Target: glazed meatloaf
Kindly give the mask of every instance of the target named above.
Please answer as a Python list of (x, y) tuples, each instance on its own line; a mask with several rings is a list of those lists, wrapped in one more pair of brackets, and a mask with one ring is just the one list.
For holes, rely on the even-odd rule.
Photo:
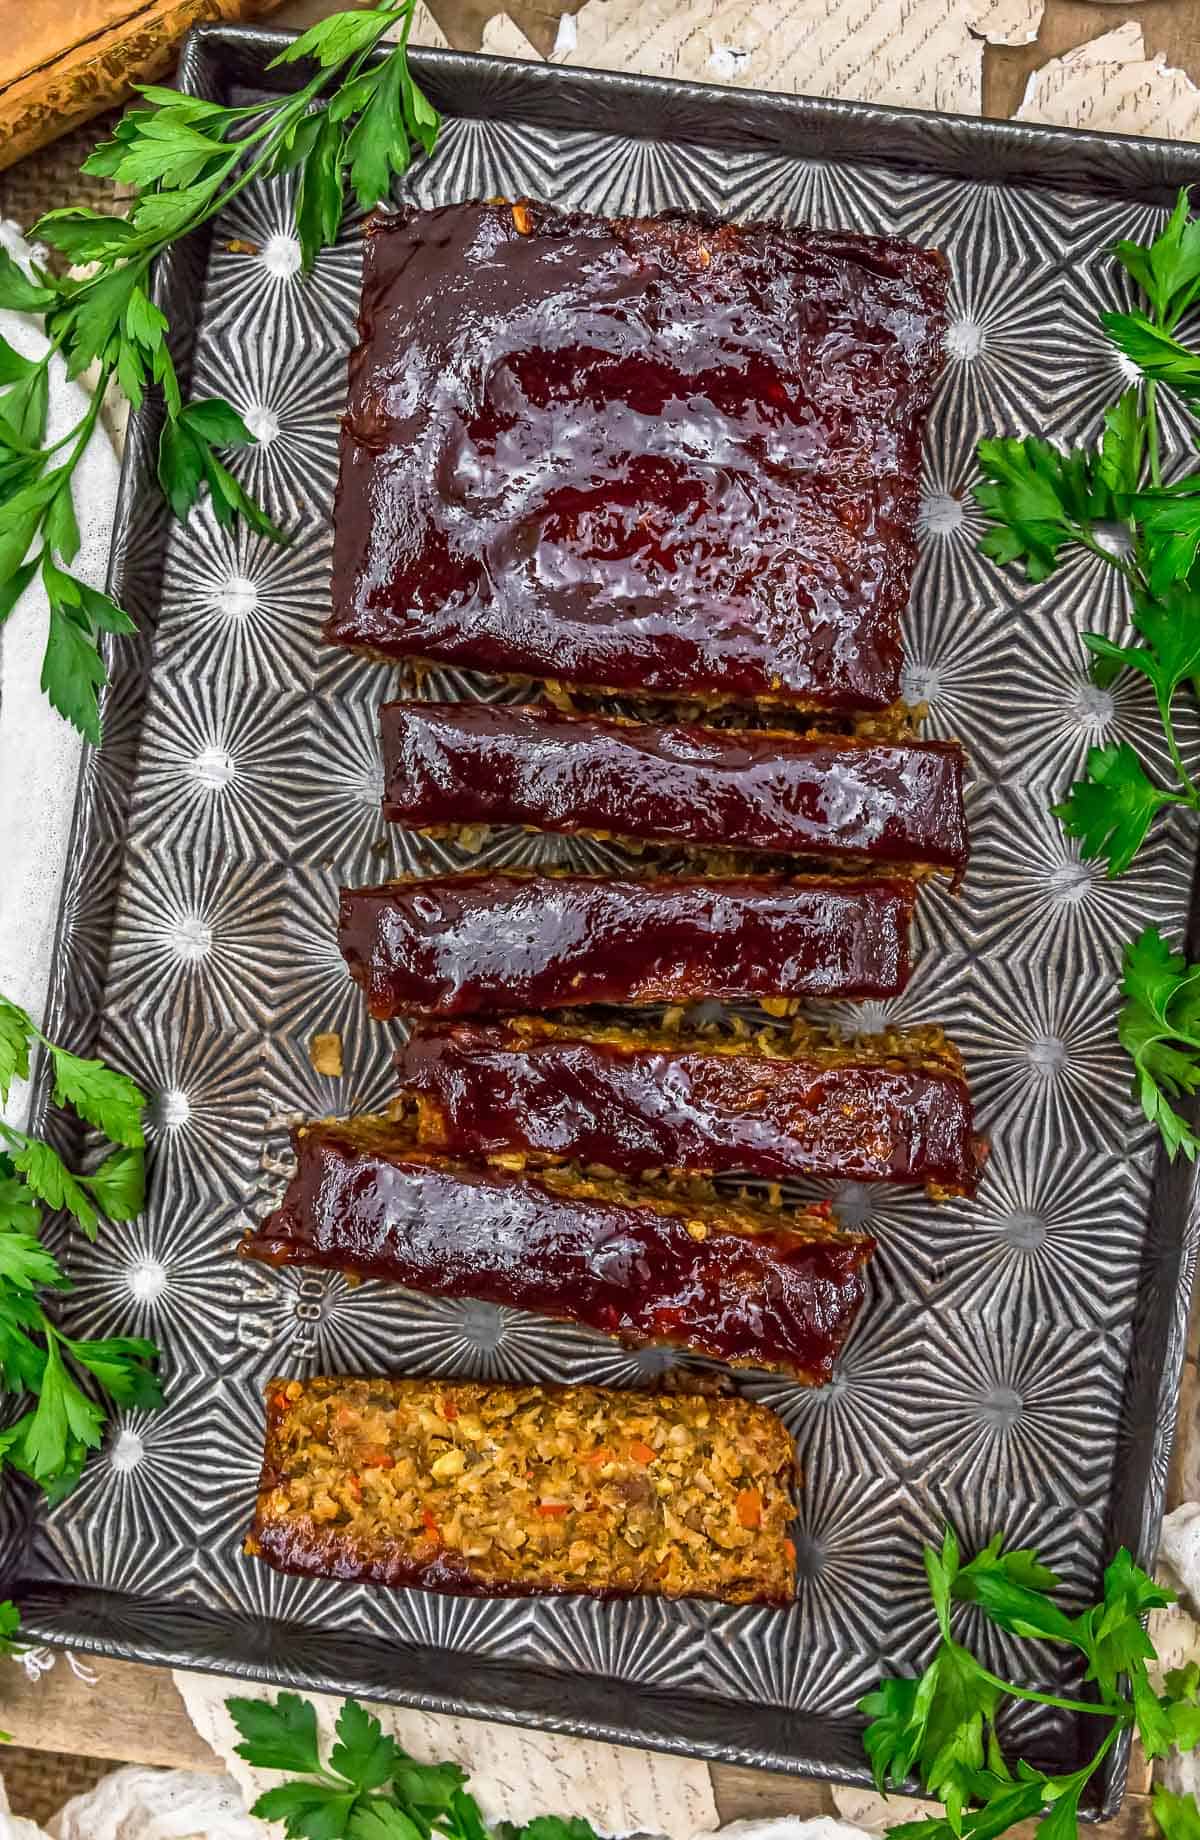
[(441, 876), (341, 891), (339, 947), (376, 1020), (411, 1014), (452, 1016), (593, 1004), (684, 1003), (701, 999), (758, 998), (781, 1005), (804, 998), (869, 998), (895, 995), (907, 983), (914, 884), (906, 879), (790, 879), (786, 877), (647, 879), (497, 873)]
[(472, 1298), (540, 1313), (612, 1335), (631, 1345), (659, 1343), (740, 1365), (782, 1371), (807, 1384), (824, 1384), (862, 1300), (870, 1239), (837, 1231), (825, 1211), (792, 1212), (713, 1194), (706, 1184), (627, 1184), (562, 1167), (530, 1171), (458, 1162), (420, 1149), (403, 1121), (364, 1118), (305, 1125), (295, 1135), (298, 1166), (281, 1206), (243, 1240), (242, 1254), (268, 1263), (323, 1266), (400, 1283), (428, 1295)]
[(528, 1157), (606, 1166), (633, 1176), (657, 1168), (720, 1174), (742, 1173), (775, 1181), (807, 1177), (923, 1185), (938, 1193), (973, 1194), (981, 1159), (960, 1056), (936, 1028), (848, 1044), (806, 1029), (679, 1031), (523, 1016), (502, 1022), (423, 1023), (395, 1056), (400, 1088), (417, 1107), (420, 1143), (459, 1158)]
[(369, 226), (359, 324), (341, 445), (329, 640), (379, 654), (612, 689), (725, 700), (772, 699), (799, 707), (883, 709), (900, 694), (900, 620), (914, 572), (921, 434), (941, 360), (948, 272), (940, 255), (898, 241), (759, 223), (736, 226), (681, 216), (611, 220), (536, 204), (489, 202), (404, 211)]
[(406, 702), (391, 703), (380, 711), (385, 772), (384, 817), (419, 830), (515, 825), (567, 834), (614, 835), (647, 842), (794, 855), (962, 874), (967, 858), (962, 749), (955, 742), (875, 739), (645, 722), (561, 712), (550, 705)]
[(684, 1393), (649, 1395), (590, 1387), (515, 1386), (417, 1380), (313, 1378), (271, 1380), (266, 1391), (266, 1440), (260, 1490), (246, 1551), (287, 1573), (482, 1596), (583, 1593), (602, 1598), (646, 1594), (785, 1606), (794, 1595), (794, 1548), (790, 1539), (794, 1453), (784, 1425), (766, 1408), (748, 1400)]

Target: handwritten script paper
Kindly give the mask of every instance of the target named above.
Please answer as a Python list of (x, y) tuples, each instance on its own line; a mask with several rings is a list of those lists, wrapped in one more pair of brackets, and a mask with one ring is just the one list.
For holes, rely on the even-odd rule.
[[(504, 1818), (521, 1824), (538, 1814), (559, 1813), (585, 1817), (604, 1833), (660, 1833), (672, 1840), (685, 1840), (718, 1827), (718, 1816), (707, 1767), (703, 1763), (553, 1734), (387, 1706), (372, 1707), (384, 1726), (419, 1761), (457, 1760), (470, 1774), (470, 1787), (489, 1823)], [(173, 1677), (193, 1723), (240, 1785), (248, 1803), (281, 1780), (278, 1774), (250, 1769), (234, 1752), (239, 1737), (224, 1703), (231, 1691), (248, 1698), (274, 1698), (272, 1690), (254, 1683), (233, 1685), (225, 1678), (177, 1671)], [(341, 1699), (311, 1694), (326, 1752)], [(270, 1836), (282, 1835), (282, 1827), (270, 1826)]]
[(1016, 119), (1106, 131), (1155, 135), (1170, 139), (1200, 139), (1200, 91), (1184, 71), (1168, 66), (1163, 55), (1147, 59), (1141, 25), (1131, 21), (1054, 59), (1031, 75)]
[[(587, 0), (573, 20), (567, 20), (550, 62), (803, 93), (979, 114), (981, 107), (983, 42), (1016, 45), (1034, 42), (1044, 0), (695, 0), (682, 6), (675, 0)], [(511, 20), (491, 21), (483, 48), (526, 57), (532, 50)]]

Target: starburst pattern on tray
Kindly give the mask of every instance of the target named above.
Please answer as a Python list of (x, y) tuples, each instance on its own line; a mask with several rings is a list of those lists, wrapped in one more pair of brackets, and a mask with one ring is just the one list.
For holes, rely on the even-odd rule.
[(173, 1219), (168, 1237), (157, 1222), (140, 1220), (100, 1235), (93, 1244), (74, 1236), (59, 1256), (76, 1289), (59, 1314), (72, 1333), (92, 1337), (132, 1334), (183, 1344), (193, 1341), (217, 1353), (228, 1343), (230, 1320), (236, 1292), (236, 1273), (230, 1255), (238, 1236), (238, 1216), (216, 1213), (206, 1196), (203, 1205)]
[(240, 526), (230, 533), (218, 527), (208, 501), (191, 515), (186, 538), (178, 533), (169, 548), (164, 574), (157, 649), (159, 659), (169, 658), (171, 672), (191, 672), (230, 686), (248, 679), (287, 694), (312, 682), (321, 620), (328, 606), (328, 533), (324, 529), (299, 534), (287, 545), (279, 545)]
[(243, 696), (229, 697), (225, 685), (202, 670), (179, 680), (170, 696), (150, 694), (145, 715), (145, 756), (132, 823), (142, 845), (154, 849), (186, 849), (209, 855), (220, 850), (233, 851), (241, 860), (273, 856), (295, 820), (295, 807), (285, 790), (307, 727), (301, 694), (248, 682)]
[(938, 391), (938, 403), (956, 405), (957, 411), (972, 427), (1000, 429), (1017, 433), (1038, 432), (1044, 427), (1048, 378), (1071, 368), (1075, 355), (1057, 325), (1058, 297), (1067, 291), (1061, 279), (1048, 280), (1044, 273), (1016, 276), (983, 266), (954, 267), (945, 344), (947, 363)]
[(993, 1137), (1017, 1143), (1029, 1132), (1045, 1143), (1084, 1145), (1095, 1154), (1120, 1142), (1128, 1118), (1131, 1072), (1116, 1035), (1120, 995), (1114, 982), (1097, 991), (1094, 975), (1086, 965), (1065, 966), (1061, 976), (1050, 978), (1023, 958), (996, 965), (986, 993), (977, 981), (964, 989), (962, 1019), (954, 1032), (967, 1057), (972, 1093)]
[[(156, 1412), (120, 1411), (113, 1416), (102, 1451), (87, 1468), (74, 1494), (51, 1516), (51, 1536), (61, 1552), (103, 1588), (136, 1594), (161, 1592), (164, 1582), (159, 1568), (191, 1550), (195, 1538), (194, 1479), (216, 1435), (210, 1402), (211, 1382), (202, 1372), (172, 1371), (169, 1401)], [(156, 1540), (150, 1547), (131, 1546), (123, 1536), (126, 1526), (151, 1522), (156, 1527)]]
[(752, 1377), (744, 1383), (746, 1391), (778, 1413), (793, 1434), (802, 1471), (831, 1475), (840, 1467), (843, 1475), (869, 1475), (880, 1466), (878, 1452), (907, 1448), (919, 1431), (919, 1419), (908, 1398), (903, 1376), (911, 1356), (912, 1312), (867, 1307), (860, 1315), (837, 1362), (832, 1382), (826, 1388), (804, 1388), (776, 1377)]
[[(1099, 318), (1107, 310), (1128, 311), (1139, 305), (1133, 282), (1125, 273), (1107, 262), (1099, 269), (1083, 269), (1072, 276), (1072, 287), (1063, 303), (1062, 331), (1073, 347), (1071, 371), (1059, 373), (1053, 381), (1053, 407), (1058, 415), (1070, 414), (1075, 440), (1092, 441), (1100, 434), (1106, 410), (1141, 377), (1129, 359), (1108, 341)], [(1158, 408), (1161, 436), (1166, 452), (1193, 447), (1197, 425), (1172, 391), (1161, 391)]]
[(513, 1606), (455, 1598), (417, 1591), (375, 1592), (363, 1591), (360, 1610), (362, 1626), (391, 1644), (408, 1641), (421, 1648), (468, 1651), (481, 1656), (509, 1657), (512, 1637), (506, 1616)]
[[(1166, 780), (1172, 769), (1151, 687), (1136, 673), (1122, 670), (1111, 685), (1099, 686), (1091, 680), (1083, 647), (1065, 650), (1058, 635), (1035, 628), (1023, 634), (1019, 650), (1027, 687), (1026, 708), (1019, 716), (1002, 717), (996, 722), (1011, 774), (1045, 790), (1047, 799), (1063, 794), (1071, 782), (1083, 776), (1088, 749), (1126, 742)], [(1123, 608), (1116, 618), (1107, 618), (1116, 596), (1079, 596), (1079, 624), (1107, 634), (1115, 625), (1123, 637), (1127, 623)], [(1181, 707), (1175, 730), (1186, 753), (1193, 750), (1196, 724)], [(1098, 562), (1086, 574), (1099, 590), (1111, 586)], [(1065, 571), (1060, 593), (1070, 597), (1077, 571)]]
[(281, 936), (290, 965), (289, 981), (275, 1016), (275, 1028), (287, 1033), (337, 1032), (348, 1037), (362, 1022), (362, 998), (337, 947), (335, 930), (341, 878), (329, 869), (299, 865), (289, 872), (285, 885)]
[(708, 1658), (710, 1673), (722, 1698), (749, 1704), (792, 1707), (833, 1719), (851, 1718), (859, 1699), (875, 1684), (879, 1669), (873, 1657), (814, 1640), (812, 1632), (803, 1627), (799, 1609), (787, 1615), (773, 1609), (739, 1609), (717, 1612), (712, 1619)]
[[(887, 1650), (892, 1616), (901, 1621), (917, 1612), (925, 1582), (915, 1563), (911, 1520), (896, 1498), (893, 1479), (852, 1470), (853, 1487), (845, 1490), (837, 1486), (846, 1473), (813, 1460), (809, 1490), (801, 1492), (795, 1533), (800, 1639), (838, 1649), (869, 1650), (873, 1642)], [(870, 1578), (885, 1575), (893, 1582), (887, 1605), (881, 1604), (871, 1589)]]
[[(1118, 880), (1107, 879), (1104, 863), (1080, 859), (1077, 843), (1066, 836), (1035, 790), (1026, 796), (1017, 789), (986, 789), (971, 802), (972, 864), (957, 909), (942, 901), (936, 915), (966, 947), (1003, 957), (1016, 950), (1030, 965), (1089, 965), (1111, 977), (1119, 961), (1121, 943), (1153, 922), (1168, 932), (1177, 929), (1187, 908), (1190, 873), (1186, 839), (1189, 829), (1176, 818), (1162, 822), (1136, 863)], [(939, 898), (934, 890), (934, 903), (926, 902), (926, 918)]]
[(279, 945), (284, 899), (283, 871), (268, 861), (238, 862), (220, 848), (205, 854), (185, 849), (177, 853), (161, 848), (146, 857), (136, 883), (126, 883), (109, 972), (110, 1001), (135, 1008), (152, 991), (155, 1004), (195, 1006), (218, 1023), (262, 1027), (273, 1012), (288, 967)]
[(1011, 608), (999, 602), (987, 610), (958, 600), (948, 603), (920, 583), (905, 622), (906, 655), (902, 675), (902, 696), (909, 704), (927, 706), (928, 715), (922, 731), (930, 736), (963, 741), (973, 772), (1002, 774), (1007, 757), (1006, 739), (996, 722), (997, 687), (1009, 678), (1018, 661)]
[(380, 812), (385, 780), (380, 750), (378, 707), (372, 682), (367, 682), (367, 696), (313, 699), (307, 708), (302, 743), (288, 779), (297, 812), (303, 812), (302, 834), (298, 839), (298, 851), (305, 861), (332, 865), (351, 883), (380, 880), (388, 872), (389, 828)]
[(361, 273), (360, 220), (349, 216), (337, 246), (321, 250), (309, 275), (301, 273), (301, 249), (294, 232), (294, 174), (259, 183), (242, 193), (221, 216), (220, 233), (210, 258), (207, 329), (237, 351), (261, 341), (266, 328), (278, 348), (292, 353), (318, 346), (345, 354), (352, 342)]
[(337, 437), (346, 391), (346, 354), (340, 349), (325, 351), (304, 346), (279, 352), (274, 345), (211, 340), (201, 347), (192, 388), (196, 397), (218, 396), (236, 406), (256, 444), (229, 451), (228, 464), (244, 486), (286, 530), (307, 511), (316, 490), (331, 503), (337, 473)]
[(895, 235), (898, 174), (880, 168), (839, 166), (820, 160), (765, 159), (755, 155), (735, 155), (722, 159), (722, 213), (737, 221), (746, 222), (763, 219), (836, 230), (852, 223), (871, 235)]
[(340, 1038), (343, 1072), (337, 1075), (319, 1072), (314, 1064), (313, 1037), (278, 1034), (272, 1039), (264, 1070), (264, 1080), (274, 1116), (281, 1119), (323, 1117), (363, 1112), (383, 1113), (396, 1097), (397, 1085), (393, 1062), (394, 1053), (406, 1033), (403, 1025), (376, 1027), (357, 1018), (352, 1035)]
[(999, 581), (977, 549), (986, 522), (972, 492), (980, 476), (970, 424), (952, 412), (954, 405), (943, 401), (931, 418), (924, 452), (917, 529), (919, 558), (910, 607), (906, 613), (905, 654), (913, 643), (908, 628), (914, 609), (926, 620), (936, 619), (938, 611), (949, 597), (983, 601), (985, 607), (1010, 599), (1012, 583)]
[(268, 1113), (262, 1082), (262, 1043), (258, 1035), (211, 1027), (194, 1007), (177, 1014), (154, 1005), (143, 1016), (122, 1018), (119, 1063), (148, 1094), (147, 1125), (150, 1204), (144, 1219), (150, 1232), (168, 1239), (183, 1209), (215, 1201), (237, 1208), (253, 1190)]
[(1119, 1364), (1102, 1334), (1064, 1322), (1042, 1321), (1014, 1346), (1009, 1325), (1001, 1316), (959, 1313), (942, 1306), (921, 1372), (910, 1376), (910, 1396), (920, 1409), (920, 1437), (910, 1459), (921, 1464), (924, 1481), (963, 1494), (1042, 1493), (1059, 1502), (1087, 1501), (1101, 1483), (1110, 1457), (1105, 1430), (1119, 1414), (1122, 1376)]
[(433, 156), (410, 174), (405, 195), (422, 206), (438, 205), (449, 199), (496, 196), (545, 198), (553, 195), (565, 205), (567, 196), (561, 188), (562, 143), (520, 123), (481, 119), (451, 119), (444, 122)]
[(689, 199), (691, 208), (709, 212), (720, 210), (726, 171), (726, 158), (717, 150), (694, 146), (667, 148), (653, 139), (583, 135), (565, 138), (555, 168), (555, 202), (612, 215), (638, 215), (661, 209), (666, 199), (673, 203)]
[(960, 1201), (942, 1227), (944, 1278), (938, 1301), (966, 1311), (984, 1296), (996, 1318), (1044, 1323), (1059, 1319), (1078, 1325), (1091, 1320), (1112, 1329), (1128, 1322), (1137, 1293), (1137, 1260), (1142, 1238), (1137, 1217), (1145, 1207), (1145, 1180), (1128, 1165), (1113, 1160), (1102, 1175), (1071, 1139), (1043, 1133), (1043, 1155), (1032, 1168), (1021, 1157), (1022, 1136), (1014, 1134), (997, 1135), (992, 1145), (987, 1178), (976, 1201)]
[(703, 1613), (697, 1605), (695, 1615), (683, 1618), (672, 1614), (672, 1607), (657, 1602), (648, 1616), (639, 1614), (640, 1606), (633, 1604), (618, 1605), (618, 1616), (611, 1616), (612, 1606), (581, 1597), (565, 1606), (575, 1639), (575, 1653), (585, 1671), (602, 1676), (624, 1678), (666, 1689), (704, 1670), (701, 1651), (705, 1634)]

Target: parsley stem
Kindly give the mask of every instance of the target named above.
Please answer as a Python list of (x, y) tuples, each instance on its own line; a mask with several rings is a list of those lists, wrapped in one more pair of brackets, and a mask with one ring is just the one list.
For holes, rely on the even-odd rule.
[(1168, 712), (1163, 722), (1164, 735), (1170, 756), (1180, 783), (1184, 790), (1183, 794), (1175, 796), (1170, 802), (1184, 803), (1194, 809), (1200, 806), (1200, 795), (1185, 765)]
[[(62, 486), (69, 489), (69, 479), (90, 439), (100, 412), (104, 397), (113, 374), (114, 367), (110, 361), (102, 366), (87, 411), (71, 432), (75, 437), (74, 446), (65, 463), (67, 475)], [(48, 1046), (44, 1037), (39, 1034), (37, 1038)]]
[(1162, 485), (1161, 458), (1157, 410), (1157, 384), (1154, 379), (1149, 379), (1146, 384), (1145, 399), (1145, 414), (1147, 433), (1147, 443), (1152, 484), (1156, 489)]
[(1101, 1702), (1090, 1702), (1060, 1697), (1017, 1686), (1000, 1678), (980, 1666), (979, 1671), (980, 1677), (1006, 1695), (1065, 1710), (1103, 1717), (1108, 1717), (1128, 1724), (1132, 1718), (1132, 1707), (1127, 1701), (1112, 1705)]

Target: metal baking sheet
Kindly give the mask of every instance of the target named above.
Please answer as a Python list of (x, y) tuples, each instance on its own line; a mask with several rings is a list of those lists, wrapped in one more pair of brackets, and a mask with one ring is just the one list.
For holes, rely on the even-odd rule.
[[(51, 1031), (126, 1067), (153, 1093), (150, 1201), (142, 1221), (66, 1247), (73, 1329), (151, 1333), (165, 1349), (166, 1408), (122, 1417), (73, 1496), (50, 1515), (6, 1485), (0, 1551), (33, 1636), (99, 1652), (358, 1693), (845, 1780), (865, 1779), (854, 1704), (883, 1671), (918, 1665), (932, 1632), (920, 1547), (950, 1519), (970, 1544), (994, 1532), (1037, 1547), (1082, 1602), (1117, 1542), (1149, 1559), (1160, 1522), (1198, 1229), (1187, 1168), (1168, 1169), (1134, 1103), (1115, 1027), (1119, 944), (1152, 920), (1182, 938), (1190, 915), (1196, 835), (1170, 823), (1119, 882), (1082, 862), (1047, 811), (1099, 738), (1125, 737), (1162, 762), (1152, 698), (1125, 677), (1105, 692), (1088, 684), (1076, 630), (1124, 631), (1125, 609), (1103, 564), (1082, 555), (1034, 590), (978, 557), (973, 450), (981, 433), (1032, 430), (1068, 441), (1092, 437), (1123, 378), (1095, 317), (1122, 290), (1104, 255), (1117, 236), (1145, 236), (1180, 182), (1200, 180), (1200, 149), (421, 52), (415, 71), (448, 120), (434, 156), (411, 174), (410, 195), (425, 204), (517, 193), (607, 213), (683, 207), (907, 236), (942, 247), (954, 271), (948, 361), (928, 433), (919, 570), (907, 627), (907, 690), (930, 703), (929, 733), (961, 736), (972, 756), (973, 863), (959, 899), (937, 886), (923, 895), (914, 981), (899, 1002), (838, 1012), (844, 1022), (944, 1022), (963, 1050), (993, 1155), (978, 1200), (939, 1207), (908, 1193), (840, 1187), (837, 1207), (880, 1237), (869, 1300), (831, 1386), (820, 1393), (752, 1374), (738, 1383), (776, 1408), (794, 1432), (807, 1477), (799, 1507), (799, 1599), (792, 1611), (577, 1599), (492, 1603), (282, 1579), (241, 1555), (260, 1456), (259, 1386), (273, 1370), (389, 1371), (636, 1383), (667, 1361), (518, 1314), (233, 1263), (235, 1241), (281, 1185), (287, 1116), (364, 1107), (389, 1096), (390, 1031), (369, 1024), (332, 939), (337, 885), (458, 857), (382, 825), (376, 708), (395, 675), (317, 642), (326, 603), (337, 429), (359, 285), (356, 227), (302, 278), (284, 183), (255, 185), (214, 228), (165, 260), (157, 282), (192, 389), (237, 403), (263, 442), (234, 465), (295, 538), (283, 549), (199, 515), (170, 524), (151, 478), (155, 409), (133, 417), (114, 540), (112, 584), (142, 631), (114, 648), (103, 752), (84, 762), (50, 1006)], [(283, 40), (255, 29), (206, 28), (188, 41), (183, 87), (238, 101), (292, 77), (264, 72)], [(1010, 1735), (1042, 1763), (1070, 1768), (1082, 1737), (1072, 1717), (1024, 1707)], [(612, 846), (502, 835), (484, 853), (492, 862), (617, 864)], [(306, 1043), (329, 1028), (345, 1036), (345, 1078), (314, 1074)], [(445, 671), (427, 695), (493, 695), (481, 681)], [(1073, 1678), (1049, 1648), (1036, 1655), (1042, 1685)], [(1194, 433), (1168, 405), (1167, 436), (1181, 451)], [(1124, 1776), (1117, 1756), (1102, 1788), (1111, 1809)]]

